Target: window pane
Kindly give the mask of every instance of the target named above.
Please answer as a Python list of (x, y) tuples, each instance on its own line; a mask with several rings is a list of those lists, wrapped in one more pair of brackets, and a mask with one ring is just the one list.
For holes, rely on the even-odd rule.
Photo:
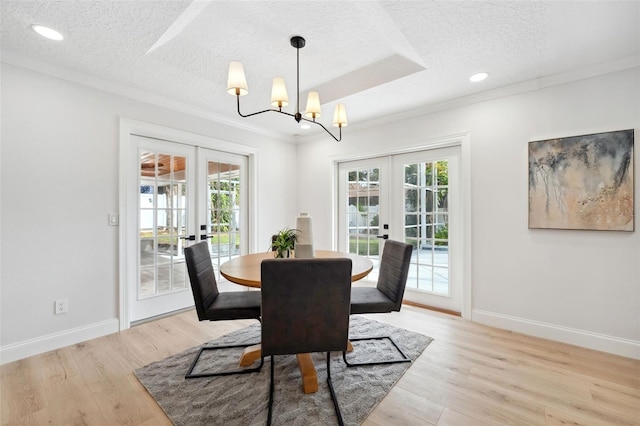
[(444, 295), (448, 295), (449, 291), (449, 285), (448, 287), (449, 277), (449, 268), (435, 267), (433, 270), (433, 292)]
[[(140, 299), (172, 291), (176, 288), (185, 288), (184, 273), (178, 274), (177, 260), (183, 258), (181, 236), (187, 235), (187, 223), (186, 196), (187, 192), (186, 171), (187, 162), (185, 157), (158, 152), (140, 150), (140, 184), (139, 209), (140, 278), (138, 292)], [(176, 283), (173, 278), (179, 278)]]
[(433, 270), (431, 266), (423, 265), (418, 265), (418, 279), (417, 288), (422, 290), (429, 291), (433, 291), (433, 281), (432, 272)]
[(444, 245), (438, 245), (438, 241), (436, 241), (436, 245), (433, 252), (434, 258), (434, 265), (448, 267), (449, 263), (448, 246)]
[(433, 167), (432, 163), (422, 163), (421, 166), (423, 183), (422, 184), (427, 186), (431, 186), (434, 182), (433, 177)]
[(154, 248), (155, 243), (153, 238), (140, 238), (140, 266), (150, 266), (154, 265), (155, 259), (155, 246)]
[(411, 164), (409, 165), (404, 165), (405, 176), (404, 183), (405, 181), (405, 186), (410, 185), (410, 186), (414, 186), (418, 184), (418, 164)]
[(172, 270), (172, 284), (173, 290), (178, 290), (185, 289), (187, 285), (186, 272), (186, 264), (183, 262), (179, 262), (181, 263), (174, 264)]
[(166, 264), (164, 265), (158, 266), (157, 289), (158, 289), (157, 293), (160, 294), (166, 293), (171, 291), (171, 264)]
[(145, 267), (140, 269), (140, 273), (139, 298), (143, 298), (155, 295), (156, 294), (155, 277), (155, 267)]
[[(382, 233), (380, 226), (379, 205), (380, 201), (379, 186), (380, 170), (375, 168), (347, 171), (348, 181), (342, 183), (346, 185), (348, 209), (346, 213), (347, 229), (349, 245), (349, 252), (370, 257), (375, 264), (379, 255), (380, 240), (376, 237)], [(376, 280), (376, 270), (369, 275), (368, 279)]]
[(419, 204), (418, 195), (418, 189), (405, 189), (405, 212), (414, 212), (418, 211), (418, 202)]
[(436, 163), (437, 179), (437, 185), (448, 185), (448, 161), (439, 161)]

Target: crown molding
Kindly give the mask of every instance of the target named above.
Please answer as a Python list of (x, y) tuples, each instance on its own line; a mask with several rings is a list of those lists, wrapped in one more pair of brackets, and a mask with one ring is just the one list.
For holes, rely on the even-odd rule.
[[(3, 50), (0, 56), (0, 62), (58, 78), (135, 100), (148, 103), (212, 121), (220, 124), (272, 138), (289, 143), (306, 143), (320, 138), (320, 133), (305, 135), (289, 136), (241, 121), (172, 99), (84, 73), (47, 63), (15, 52)], [(487, 101), (529, 92), (633, 68), (640, 67), (640, 55), (635, 55), (604, 63), (597, 64), (561, 73), (542, 77), (485, 91), (472, 95), (427, 105), (406, 111), (399, 112), (349, 125), (351, 132), (388, 124)]]
[(0, 62), (17, 67), (36, 72), (124, 97), (162, 107), (208, 120), (224, 125), (290, 143), (295, 142), (294, 138), (253, 125), (249, 122), (237, 121), (223, 115), (212, 112), (202, 108), (136, 88), (77, 71), (44, 62), (13, 51), (2, 50), (0, 57)]
[[(418, 108), (395, 113), (354, 124), (349, 124), (349, 130), (354, 131), (367, 129), (424, 116), (438, 112), (511, 96), (569, 83), (611, 73), (640, 67), (640, 55), (635, 55), (612, 61), (593, 65), (557, 74), (540, 77), (530, 80), (481, 92), (476, 94), (436, 103), (431, 104)], [(298, 143), (304, 143), (319, 139), (317, 135), (299, 136)]]

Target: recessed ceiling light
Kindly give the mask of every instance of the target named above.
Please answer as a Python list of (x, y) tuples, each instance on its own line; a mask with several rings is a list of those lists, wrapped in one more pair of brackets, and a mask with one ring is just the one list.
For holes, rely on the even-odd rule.
[(59, 41), (63, 40), (65, 38), (57, 31), (52, 29), (45, 26), (35, 24), (31, 26), (31, 30), (32, 29), (36, 32), (44, 37), (52, 40)]
[(306, 130), (310, 128), (310, 125), (306, 123), (302, 123), (300, 126), (301, 129), (305, 129)]
[(469, 79), (472, 82), (479, 82), (485, 80), (488, 76), (489, 74), (486, 72), (479, 72), (481, 73), (477, 73), (471, 76)]

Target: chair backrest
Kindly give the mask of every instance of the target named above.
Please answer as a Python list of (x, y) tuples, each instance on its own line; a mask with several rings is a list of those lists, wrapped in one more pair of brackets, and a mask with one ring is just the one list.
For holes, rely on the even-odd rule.
[(377, 289), (395, 303), (395, 311), (400, 311), (401, 306), (406, 284), (413, 246), (400, 242), (386, 239), (381, 261), (379, 275), (377, 283)]
[(262, 261), (261, 269), (262, 317), (262, 329), (261, 347), (263, 356), (314, 352), (343, 351), (347, 348), (350, 307), (351, 275), (352, 264), (349, 258), (322, 259), (267, 259)]
[(219, 294), (215, 274), (211, 260), (207, 242), (203, 241), (185, 248), (184, 253), (196, 309), (200, 321), (207, 320), (205, 313), (207, 307), (210, 306)]

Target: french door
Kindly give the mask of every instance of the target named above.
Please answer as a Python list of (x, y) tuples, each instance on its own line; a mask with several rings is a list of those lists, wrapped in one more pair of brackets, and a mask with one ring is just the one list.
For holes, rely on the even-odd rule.
[(128, 281), (129, 297), (129, 321), (133, 322), (192, 306), (193, 302), (183, 251), (184, 247), (203, 240), (208, 241), (215, 271), (226, 260), (239, 255), (247, 243), (248, 234), (245, 229), (247, 223), (246, 176), (246, 157), (179, 143), (132, 135), (128, 163), (130, 180), (127, 190), (127, 213), (128, 232), (126, 238), (127, 259), (125, 276)]
[(457, 312), (462, 311), (462, 263), (461, 234), (462, 222), (460, 188), (460, 156), (458, 147), (449, 147), (348, 162), (339, 163), (338, 242), (340, 250), (370, 257), (375, 266), (368, 279), (377, 280), (378, 266), (386, 238), (408, 243), (414, 247), (404, 299), (420, 304)]

